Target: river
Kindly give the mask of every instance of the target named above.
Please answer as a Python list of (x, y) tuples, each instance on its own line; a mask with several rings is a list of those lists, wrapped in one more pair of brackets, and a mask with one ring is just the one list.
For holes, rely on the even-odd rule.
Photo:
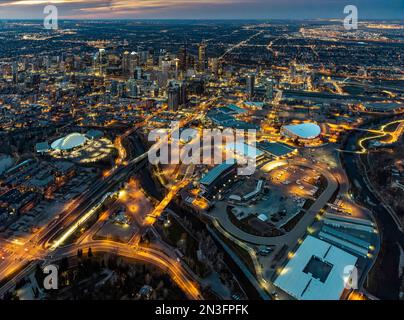
[[(382, 246), (376, 264), (377, 268), (383, 274), (371, 274), (373, 284), (372, 288), (369, 288), (369, 292), (381, 299), (395, 300), (398, 299), (400, 285), (399, 272), (398, 268), (399, 266), (400, 252), (398, 244), (404, 249), (404, 236), (387, 210), (382, 205), (370, 206), (365, 203), (368, 198), (372, 203), (377, 204), (380, 202), (369, 189), (358, 167), (357, 160), (359, 159), (359, 155), (352, 153), (342, 153), (341, 157), (345, 169), (350, 181), (352, 182), (356, 181), (360, 188), (355, 190), (355, 198), (368, 207), (374, 214), (378, 227), (381, 232), (381, 236)], [(356, 148), (358, 139), (363, 135), (363, 132), (355, 132), (348, 137), (345, 148), (347, 150), (355, 150)], [(369, 125), (378, 124), (375, 122)]]

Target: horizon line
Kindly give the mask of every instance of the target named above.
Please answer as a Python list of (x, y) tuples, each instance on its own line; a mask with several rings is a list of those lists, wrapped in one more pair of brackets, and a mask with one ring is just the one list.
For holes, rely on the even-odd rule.
[[(328, 18), (90, 18), (58, 18), (59, 21), (121, 21), (266, 21), (270, 20), (275, 21), (320, 21), (341, 20), (345, 19), (341, 17), (330, 17)], [(363, 18), (358, 22), (365, 21), (398, 21), (404, 23), (404, 19), (396, 18)], [(0, 18), (0, 21), (11, 21), (15, 20), (26, 21), (43, 21), (43, 18)]]

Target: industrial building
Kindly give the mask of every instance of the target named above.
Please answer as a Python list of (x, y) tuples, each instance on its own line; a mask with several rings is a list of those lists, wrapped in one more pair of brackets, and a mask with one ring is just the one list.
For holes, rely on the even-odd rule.
[(216, 166), (212, 169), (205, 175), (199, 180), (199, 184), (203, 192), (208, 196), (212, 195), (213, 193), (229, 179), (233, 179), (236, 173), (237, 165), (236, 167), (236, 162), (230, 163), (231, 161), (228, 163), (225, 162), (221, 164)]
[(278, 160), (279, 159), (286, 158), (292, 155), (297, 153), (297, 149), (292, 148), (289, 146), (282, 143), (265, 141), (264, 141), (257, 143), (257, 145), (258, 149), (262, 151), (269, 156), (273, 158)]
[(274, 284), (298, 300), (339, 300), (343, 292), (346, 285), (350, 281), (353, 269), (357, 262), (358, 258), (343, 250), (329, 243), (309, 235), (303, 242), (290, 260), (276, 279)]

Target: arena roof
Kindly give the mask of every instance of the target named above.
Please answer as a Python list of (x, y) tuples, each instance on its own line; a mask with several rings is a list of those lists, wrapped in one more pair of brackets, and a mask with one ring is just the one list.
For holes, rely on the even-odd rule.
[(296, 136), (303, 139), (314, 139), (318, 137), (321, 133), (321, 129), (320, 126), (314, 123), (300, 123), (302, 124), (291, 125), (287, 125), (283, 126), (283, 129), (286, 130), (289, 135)]
[(275, 157), (279, 157), (286, 156), (296, 150), (284, 144), (276, 142), (263, 141), (258, 143), (258, 148), (266, 152)]
[(357, 258), (349, 253), (334, 246), (329, 243), (308, 235), (304, 241), (287, 264), (275, 281), (274, 284), (282, 289), (297, 299), (302, 300), (339, 300), (345, 287), (346, 282), (350, 276), (350, 271), (357, 261)]
[(85, 135), (78, 133), (73, 133), (66, 136), (55, 141), (51, 144), (51, 148), (54, 150), (60, 150), (65, 151), (73, 149), (82, 145), (87, 141), (87, 139)]
[(224, 173), (235, 165), (235, 163), (234, 158), (233, 160), (229, 160), (229, 164), (225, 162), (221, 164), (216, 166), (212, 169), (204, 176), (199, 181), (201, 184), (209, 186), (210, 185)]
[(236, 142), (234, 143), (230, 143), (226, 144), (225, 149), (228, 150), (232, 151), (235, 155), (245, 157), (252, 159), (255, 159), (259, 157), (264, 153), (255, 147), (241, 142)]

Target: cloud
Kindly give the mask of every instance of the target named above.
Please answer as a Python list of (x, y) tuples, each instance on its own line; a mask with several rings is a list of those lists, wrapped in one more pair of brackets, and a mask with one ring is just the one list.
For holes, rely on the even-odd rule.
[[(198, 5), (212, 5), (219, 4), (217, 0), (151, 0), (81, 0), (8, 0), (0, 2), (0, 6), (15, 7), (25, 7), (43, 5), (51, 4), (56, 5), (75, 5), (79, 8), (83, 6), (87, 7), (102, 8), (107, 6), (114, 9), (138, 9), (147, 8), (170, 7), (181, 7)], [(224, 4), (244, 2), (242, 0), (220, 0), (219, 3)]]
[[(13, 11), (13, 15), (19, 11), (26, 17), (27, 13), (31, 12), (36, 17), (43, 12), (40, 10), (47, 5), (56, 5), (59, 11), (59, 15), (63, 18), (118, 18), (122, 17), (131, 18), (141, 18), (148, 14), (155, 14), (164, 16), (165, 12), (169, 13), (171, 12), (191, 10), (200, 10), (207, 7), (211, 8), (218, 5), (221, 6), (242, 3), (246, 0), (153, 0), (61, 0), (1, 0), (0, 7), (7, 8), (4, 10)], [(0, 18), (3, 18), (2, 13), (0, 8)], [(10, 18), (10, 14), (6, 14), (6, 18)], [(256, 0), (248, 0), (253, 2)]]
[[(326, 18), (343, 16), (343, 8), (346, 4), (346, 0), (0, 0), (0, 18), (42, 18), (44, 5), (51, 4), (58, 6), (60, 18), (86, 18), (90, 19), (105, 18), (186, 18), (190, 19), (197, 18), (261, 18), (265, 19), (272, 18)], [(403, 7), (400, 0), (389, 0), (387, 5), (384, 0), (350, 0), (350, 3), (359, 6), (359, 15), (365, 18), (377, 18), (382, 19), (392, 17), (399, 17), (403, 12)]]

